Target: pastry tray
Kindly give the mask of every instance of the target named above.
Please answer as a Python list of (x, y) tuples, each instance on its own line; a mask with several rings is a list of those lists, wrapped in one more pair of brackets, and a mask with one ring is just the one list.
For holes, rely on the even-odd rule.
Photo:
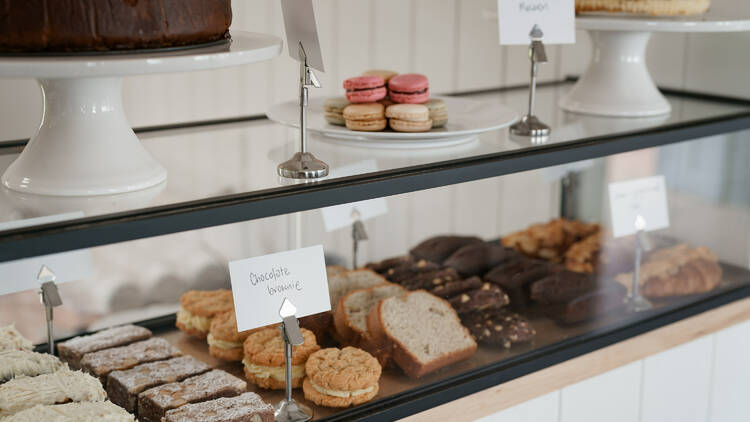
[[(314, 420), (338, 421), (349, 420), (393, 420), (521, 376), (650, 330), (750, 295), (750, 271), (733, 265), (723, 264), (723, 280), (717, 288), (705, 294), (686, 296), (658, 302), (653, 309), (635, 314), (613, 313), (591, 321), (572, 325), (560, 325), (530, 308), (530, 313), (522, 312), (531, 322), (538, 333), (532, 342), (515, 346), (510, 350), (480, 344), (476, 354), (464, 361), (451, 365), (417, 380), (408, 378), (397, 367), (384, 369), (380, 382), (380, 392), (371, 402), (347, 409), (336, 409), (317, 406), (305, 400), (302, 388), (294, 390), (294, 398), (314, 408)], [(206, 342), (183, 333), (174, 328), (174, 314), (141, 323), (154, 331), (155, 335), (167, 339), (184, 353), (244, 379), (242, 363), (222, 361), (209, 355)], [(255, 391), (267, 402), (274, 405), (284, 398), (283, 391), (262, 390), (248, 383), (248, 391)], [(605, 337), (613, 333), (621, 333), (620, 338), (607, 342)], [(333, 347), (337, 345), (330, 340), (321, 347)], [(576, 343), (584, 345), (582, 352), (576, 352)], [(559, 352), (564, 356), (557, 359), (548, 359)], [(455, 390), (457, 383), (463, 386), (458, 394)], [(425, 401), (415, 406), (414, 401)]]

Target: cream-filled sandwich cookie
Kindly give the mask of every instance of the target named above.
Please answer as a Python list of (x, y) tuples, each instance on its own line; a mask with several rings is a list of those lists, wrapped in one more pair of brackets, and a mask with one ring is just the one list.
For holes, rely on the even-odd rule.
[[(279, 328), (264, 328), (249, 335), (244, 342), (244, 355), (243, 362), (245, 375), (248, 381), (266, 389), (284, 389), (286, 384), (285, 379), (285, 366), (284, 345)], [(304, 340), (303, 345), (293, 347), (292, 362), (292, 388), (300, 387), (305, 376), (305, 364), (309, 356), (320, 349), (314, 334), (309, 330), (301, 328)]]
[(206, 291), (189, 291), (182, 295), (181, 300), (181, 306), (177, 314), (176, 327), (182, 331), (199, 338), (206, 338), (210, 328), (212, 318), (219, 314), (231, 311), (233, 310), (233, 300), (231, 290), (223, 289), (218, 290)]
[(346, 347), (342, 349), (334, 348), (322, 349), (312, 354), (305, 365), (307, 376), (303, 384), (305, 398), (319, 405), (330, 407), (346, 407), (367, 402), (376, 396), (379, 390), (379, 380), (382, 369), (376, 358), (365, 351), (354, 347)]
[(243, 349), (243, 342), (252, 333), (258, 331), (263, 328), (254, 329), (238, 332), (235, 310), (223, 313), (216, 316), (212, 319), (207, 340), (209, 351), (211, 355), (220, 359), (232, 361), (242, 361), (244, 352)]
[(429, 116), (429, 110), (426, 105), (418, 104), (395, 104), (387, 107), (385, 111), (385, 115), (389, 120), (389, 125), (394, 131), (403, 132), (424, 132), (428, 131), (432, 128), (433, 123)]

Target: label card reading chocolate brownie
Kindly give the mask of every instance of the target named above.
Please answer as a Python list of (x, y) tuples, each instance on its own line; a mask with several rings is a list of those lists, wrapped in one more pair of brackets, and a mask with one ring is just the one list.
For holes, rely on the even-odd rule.
[(660, 175), (645, 178), (609, 184), (609, 194), (613, 233), (614, 238), (635, 234), (637, 230), (636, 219), (645, 224), (643, 230), (652, 231), (669, 227), (669, 218), (666, 188), (664, 176)]
[(292, 302), (297, 309), (297, 318), (331, 310), (330, 300), (322, 245), (309, 247), (230, 262), (229, 268), (236, 313), (238, 329), (242, 331), (281, 322), (279, 311), (285, 298)]
[[(91, 255), (89, 249), (81, 249), (72, 251), (34, 257), (0, 263), (0, 295), (12, 293), (26, 290), (39, 289), (40, 285), (37, 276), (43, 265), (48, 267), (55, 275), (55, 283), (60, 283), (85, 279), (93, 277), (93, 268)], [(0, 223), (0, 231), (8, 230), (75, 219), (84, 217), (84, 213), (79, 211), (34, 218)]]
[(298, 47), (300, 43), (303, 45), (309, 66), (322, 72), (325, 72), (314, 13), (312, 0), (281, 0), (281, 3), (287, 41), (287, 47), (290, 55), (294, 60), (299, 60)]
[(498, 0), (498, 10), (500, 45), (529, 45), (531, 41), (529, 35), (534, 25), (538, 25), (544, 35), (542, 40), (544, 44), (570, 44), (575, 43), (575, 13), (574, 0)]

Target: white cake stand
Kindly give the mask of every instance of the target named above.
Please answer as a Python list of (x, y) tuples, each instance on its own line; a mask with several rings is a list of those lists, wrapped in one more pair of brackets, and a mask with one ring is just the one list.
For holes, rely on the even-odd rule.
[(660, 115), (670, 113), (670, 105), (658, 90), (649, 73), (645, 62), (646, 46), (653, 32), (729, 32), (750, 30), (750, 19), (737, 19), (712, 16), (710, 12), (702, 16), (679, 18), (663, 18), (600, 16), (579, 16), (576, 20), (577, 29), (586, 29), (591, 37), (593, 48), (592, 58), (588, 68), (569, 92), (560, 100), (559, 105), (564, 110), (581, 113), (608, 116), (637, 117)]
[(54, 56), (34, 56), (0, 57), (0, 78), (35, 77), (41, 85), (44, 109), (41, 125), (21, 154), (8, 168), (2, 176), (2, 184), (10, 189), (42, 195), (75, 196), (105, 195), (135, 191), (159, 184), (166, 179), (166, 171), (143, 147), (128, 123), (122, 105), (121, 91), (123, 76), (155, 73), (195, 71), (247, 64), (267, 60), (279, 55), (282, 47), (282, 39), (270, 35), (233, 31), (231, 43), (165, 52)]

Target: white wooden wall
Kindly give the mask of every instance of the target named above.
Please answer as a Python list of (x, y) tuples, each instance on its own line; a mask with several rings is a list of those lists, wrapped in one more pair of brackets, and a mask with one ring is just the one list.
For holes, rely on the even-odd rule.
[(747, 360), (750, 355), (750, 320), (666, 351), (632, 363), (486, 417), (477, 420), (477, 422), (722, 422), (740, 422), (750, 420), (750, 365)]

